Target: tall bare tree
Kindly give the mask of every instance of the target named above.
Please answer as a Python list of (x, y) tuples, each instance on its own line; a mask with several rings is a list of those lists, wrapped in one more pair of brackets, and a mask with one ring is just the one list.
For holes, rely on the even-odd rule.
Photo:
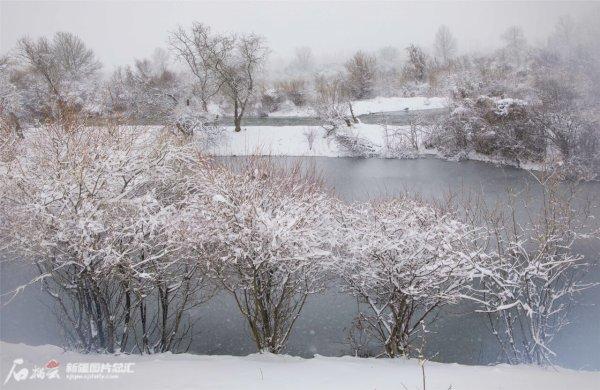
[(524, 53), (527, 45), (527, 41), (524, 35), (523, 29), (519, 26), (510, 26), (501, 36), (501, 38), (505, 44), (504, 50), (507, 56), (508, 56), (514, 61), (518, 64), (520, 64), (523, 58)]
[(186, 64), (196, 80), (193, 90), (195, 95), (200, 99), (204, 111), (208, 111), (208, 103), (220, 90), (223, 82), (217, 78), (215, 73), (212, 68), (210, 53), (215, 50), (215, 47), (218, 43), (218, 38), (211, 35), (210, 27), (199, 23), (194, 23), (189, 32), (180, 27), (174, 32), (170, 34), (169, 43), (172, 49), (182, 61)]
[(268, 53), (264, 38), (255, 34), (241, 35), (235, 35), (213, 34), (208, 27), (196, 23), (192, 28), (192, 33), (187, 34), (181, 29), (170, 37), (172, 44), (194, 74), (198, 73), (201, 80), (206, 81), (206, 88), (210, 84), (215, 95), (219, 90), (229, 99), (233, 107), (235, 132), (241, 131), (241, 121), (248, 103), (256, 92), (256, 78), (267, 57)]
[(454, 56), (456, 52), (456, 40), (446, 25), (441, 25), (436, 33), (434, 45), (435, 53), (437, 58), (442, 61), (443, 65), (447, 65), (451, 61)]
[(301, 47), (297, 47), (294, 53), (294, 57), (290, 66), (295, 70), (302, 72), (309, 72), (314, 68), (315, 62), (314, 56), (311, 49), (308, 47), (305, 46)]

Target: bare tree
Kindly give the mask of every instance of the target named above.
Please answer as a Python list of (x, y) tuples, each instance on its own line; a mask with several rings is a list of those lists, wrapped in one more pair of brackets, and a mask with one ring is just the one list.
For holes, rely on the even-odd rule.
[(303, 46), (295, 49), (294, 53), (294, 57), (291, 64), (292, 68), (300, 72), (306, 73), (311, 71), (315, 65), (315, 61), (314, 56), (310, 47)]
[(397, 92), (398, 86), (399, 88), (401, 63), (400, 58), (400, 52), (396, 47), (386, 46), (378, 50), (377, 55), (377, 83), (376, 90), (378, 94), (382, 93), (387, 96), (394, 96)]
[(198, 74), (198, 78), (203, 81), (201, 85), (206, 87), (211, 86), (207, 91), (221, 90), (233, 105), (235, 132), (241, 131), (241, 121), (249, 102), (257, 90), (256, 78), (267, 57), (268, 52), (264, 38), (253, 34), (239, 36), (231, 35), (211, 34), (209, 29), (203, 25), (195, 24), (189, 37), (182, 29), (172, 35), (172, 45), (186, 61), (193, 73)]
[(351, 103), (346, 89), (344, 85), (343, 76), (339, 75), (332, 78), (327, 78), (323, 76), (316, 76), (315, 83), (316, 95), (311, 103), (312, 107), (318, 118), (322, 120), (326, 132), (325, 137), (335, 132), (340, 126), (345, 125), (349, 127), (353, 124), (350, 111)]
[(577, 35), (577, 26), (571, 17), (567, 15), (559, 18), (556, 24), (553, 32), (548, 39), (548, 46), (558, 53), (565, 56), (571, 60), (576, 53), (575, 49), (578, 43), (576, 39), (580, 38)]
[(234, 123), (236, 132), (241, 131), (241, 121), (247, 107), (248, 103), (253, 96), (256, 90), (256, 79), (258, 72), (261, 68), (266, 60), (268, 51), (263, 38), (253, 34), (237, 37), (232, 40), (225, 40), (225, 46), (234, 45), (228, 56), (226, 56), (224, 61), (218, 51), (214, 63), (214, 68), (223, 82), (225, 94), (228, 96), (234, 107)]
[(507, 56), (518, 65), (520, 65), (522, 61), (524, 56), (527, 43), (523, 30), (520, 26), (511, 26), (501, 35), (501, 39), (504, 41), (505, 45), (504, 49)]
[(208, 103), (212, 98), (218, 94), (223, 83), (223, 79), (218, 79), (212, 67), (214, 65), (210, 53), (216, 50), (219, 38), (211, 34), (210, 27), (200, 23), (193, 23), (190, 33), (181, 27), (174, 32), (170, 34), (169, 41), (171, 47), (177, 55), (187, 66), (196, 79), (196, 84), (194, 90), (195, 95), (200, 99), (204, 111), (208, 111)]
[(441, 25), (438, 30), (435, 37), (434, 46), (436, 57), (441, 60), (444, 66), (447, 66), (456, 54), (456, 40), (446, 25)]

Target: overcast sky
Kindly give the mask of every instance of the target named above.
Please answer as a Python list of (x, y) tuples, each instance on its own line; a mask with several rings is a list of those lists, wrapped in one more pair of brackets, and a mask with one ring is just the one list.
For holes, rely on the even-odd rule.
[(548, 34), (559, 16), (568, 14), (577, 18), (600, 8), (599, 3), (589, 2), (390, 2), (218, 2), (160, 2), (138, 1), (33, 2), (0, 0), (0, 51), (5, 52), (13, 47), (18, 38), (25, 35), (36, 37), (60, 31), (69, 31), (78, 34), (92, 48), (107, 67), (131, 63), (134, 58), (148, 57), (157, 46), (166, 46), (167, 33), (179, 25), (188, 26), (193, 21), (208, 23), (217, 31), (254, 32), (266, 36), (275, 58), (292, 55), (295, 46), (311, 46), (317, 55), (345, 54), (357, 49), (375, 49), (388, 45), (404, 48), (412, 42), (427, 46), (431, 45), (436, 29), (442, 24), (448, 25), (458, 40), (460, 50), (482, 49), (499, 43), (499, 35), (509, 25), (521, 25), (532, 43), (541, 40)]

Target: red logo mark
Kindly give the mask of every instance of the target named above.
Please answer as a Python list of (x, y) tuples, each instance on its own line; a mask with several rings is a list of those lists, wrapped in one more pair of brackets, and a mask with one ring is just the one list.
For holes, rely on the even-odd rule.
[(58, 367), (60, 365), (59, 362), (53, 359), (52, 359), (46, 363), (45, 367), (49, 369), (52, 369)]

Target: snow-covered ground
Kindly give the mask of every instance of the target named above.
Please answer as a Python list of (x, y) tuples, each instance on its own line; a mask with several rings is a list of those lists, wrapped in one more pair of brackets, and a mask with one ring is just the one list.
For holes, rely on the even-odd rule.
[[(448, 103), (447, 98), (439, 97), (379, 97), (371, 99), (355, 101), (351, 103), (355, 116), (373, 113), (391, 112), (409, 110), (417, 110), (438, 109), (447, 107)], [(298, 107), (291, 105), (281, 108), (280, 110), (270, 113), (268, 117), (312, 117), (316, 116), (310, 107)]]
[[(238, 133), (233, 132), (233, 127), (228, 127), (226, 133), (226, 139), (211, 149), (210, 154), (220, 156), (265, 155), (278, 156), (309, 156), (340, 157), (349, 156), (348, 152), (339, 147), (332, 136), (325, 138), (325, 130), (319, 126), (248, 126)], [(352, 135), (366, 140), (371, 143), (377, 151), (382, 151), (385, 145), (385, 128), (379, 125), (360, 124), (350, 129)], [(312, 147), (309, 139), (309, 133), (314, 133)], [(408, 132), (409, 127), (405, 126), (401, 128)]]
[[(209, 148), (208, 154), (215, 156), (246, 156), (251, 155), (313, 157), (347, 157), (355, 155), (339, 145), (333, 136), (325, 137), (325, 130), (319, 126), (244, 126), (239, 133), (234, 132), (233, 127), (227, 127), (225, 135), (218, 144)], [(410, 126), (391, 126), (387, 128), (381, 125), (360, 123), (350, 128), (342, 128), (341, 131), (369, 145), (373, 149), (372, 157), (395, 158), (401, 158), (425, 156), (433, 156), (444, 158), (436, 149), (426, 149), (423, 144), (423, 134), (416, 134), (417, 150), (413, 147), (410, 141)], [(518, 163), (514, 161), (496, 156), (489, 156), (477, 153), (472, 151), (461, 156), (450, 158), (450, 160), (465, 159), (518, 167), (528, 170), (538, 171), (546, 169), (543, 163), (522, 161)], [(314, 136), (311, 144), (309, 140), (311, 132)]]
[[(86, 355), (65, 351), (55, 346), (30, 346), (0, 342), (1, 361), (2, 389), (105, 389), (109, 388), (133, 390), (172, 389), (389, 389), (422, 389), (422, 374), (418, 361), (401, 359), (369, 359), (349, 357), (327, 357), (317, 356), (311, 359), (265, 354), (256, 354), (243, 357), (182, 354), (164, 354), (148, 356), (130, 355)], [(553, 368), (546, 369), (523, 366), (471, 366), (425, 362), (426, 390), (503, 390), (588, 390), (597, 389), (600, 382), (600, 372), (590, 372)], [(130, 372), (115, 374), (117, 378), (91, 379), (82, 379), (95, 366), (78, 363), (100, 363), (101, 374), (112, 377), (117, 363), (131, 363)], [(30, 379), (35, 367), (44, 367), (51, 360), (56, 360), (59, 379)], [(17, 382), (12, 375), (4, 385), (13, 365), (13, 360), (23, 358), (23, 363), (17, 366), (14, 372), (28, 368), (28, 378)], [(67, 379), (67, 369), (74, 375), (74, 365), (82, 371), (80, 379)], [(46, 374), (50, 371), (43, 369)]]

